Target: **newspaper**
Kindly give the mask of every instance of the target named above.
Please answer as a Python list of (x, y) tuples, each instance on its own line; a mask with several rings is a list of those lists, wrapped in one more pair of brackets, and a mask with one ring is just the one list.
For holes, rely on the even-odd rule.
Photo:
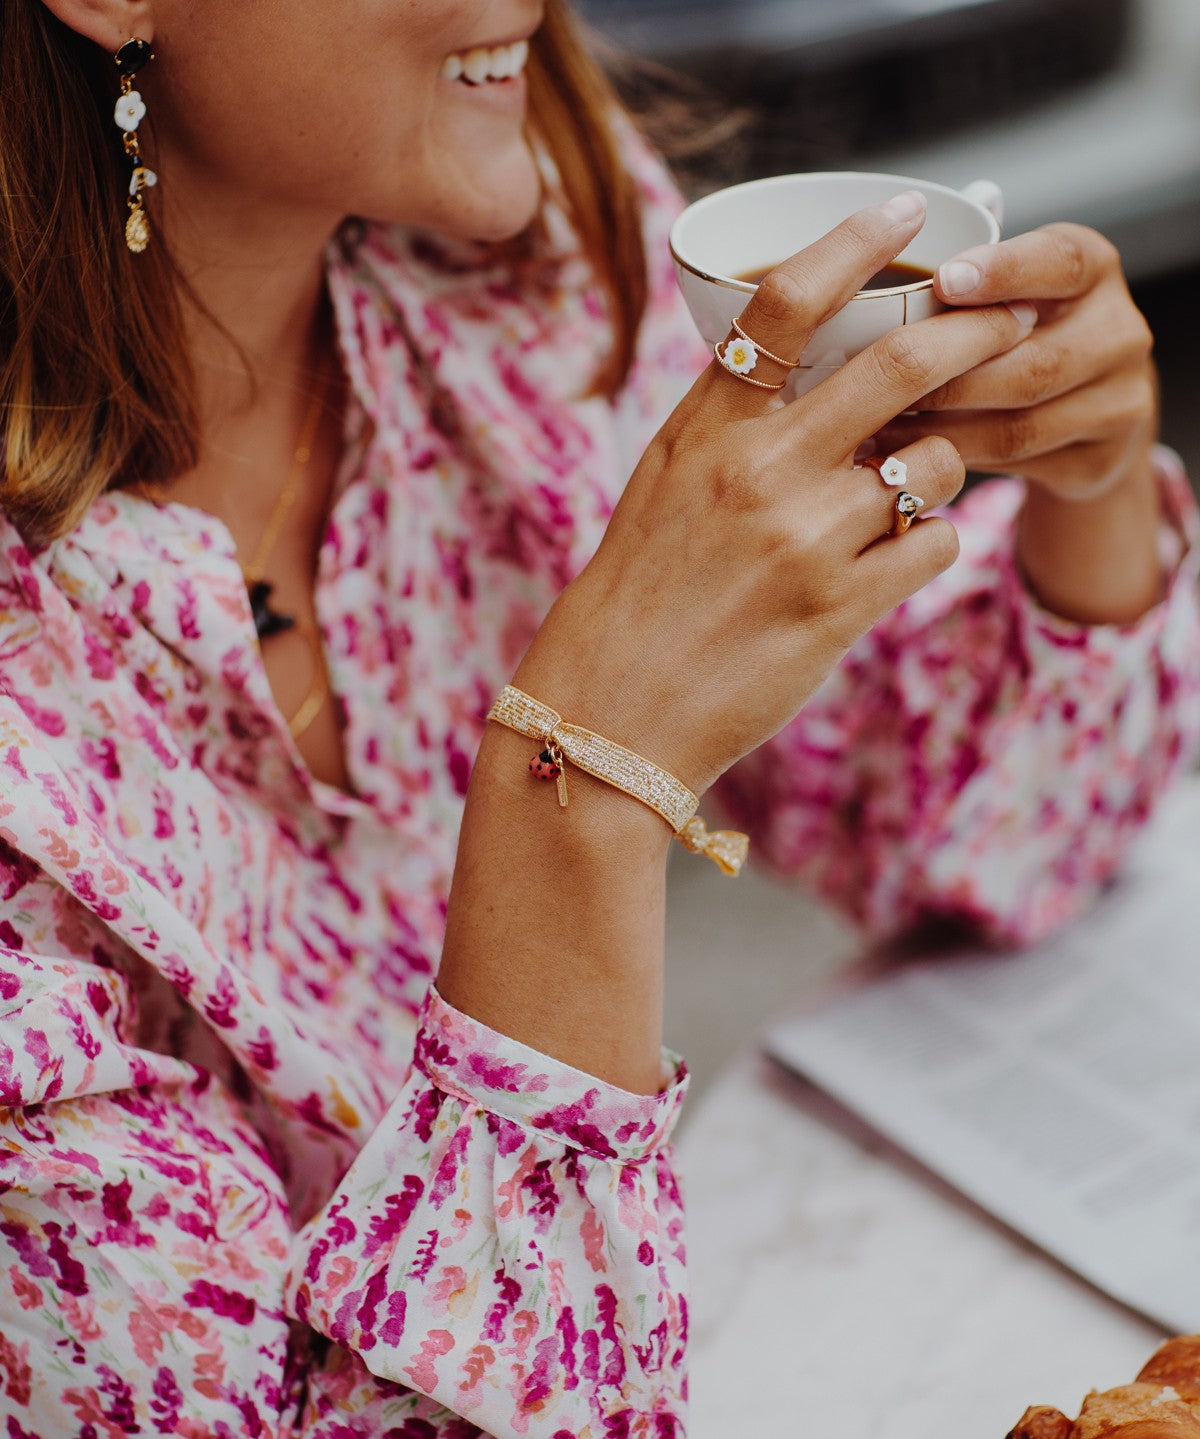
[(766, 1039), (770, 1054), (810, 1078), (967, 1196), (1101, 1289), (1172, 1332), (1200, 1332), (1200, 780), (1191, 780), (1169, 797), (1120, 881), (1088, 916), (1051, 941), (1016, 955), (958, 951), (952, 956), (906, 963), (775, 1028)]

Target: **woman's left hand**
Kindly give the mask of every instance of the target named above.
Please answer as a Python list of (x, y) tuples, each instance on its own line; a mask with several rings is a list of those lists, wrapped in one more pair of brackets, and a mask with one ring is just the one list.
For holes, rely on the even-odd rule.
[(932, 392), (917, 406), (924, 414), (899, 417), (879, 438), (890, 451), (933, 431), (952, 440), (969, 469), (1022, 475), (1063, 501), (1096, 500), (1127, 477), (1145, 476), (1158, 425), (1157, 377), (1151, 356), (1152, 334), (1129, 294), (1115, 246), (1093, 230), (1060, 222), (993, 246), (975, 247), (939, 268), (936, 291), (949, 306), (970, 306), (1031, 299), (1040, 311), (1037, 327), (1021, 344)]

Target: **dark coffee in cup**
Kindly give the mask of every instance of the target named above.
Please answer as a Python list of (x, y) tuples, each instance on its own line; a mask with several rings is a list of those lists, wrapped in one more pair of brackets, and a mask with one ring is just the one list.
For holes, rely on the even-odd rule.
[[(863, 286), (864, 291), (882, 290), (929, 282), (933, 276), (933, 272), (923, 267), (894, 262), (882, 269)], [(743, 283), (758, 285), (776, 266), (771, 265), (733, 276)]]

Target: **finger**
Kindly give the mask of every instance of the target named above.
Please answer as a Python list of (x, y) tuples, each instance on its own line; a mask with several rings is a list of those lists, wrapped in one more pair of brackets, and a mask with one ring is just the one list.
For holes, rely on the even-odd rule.
[(855, 484), (853, 508), (845, 522), (853, 528), (859, 553), (892, 532), (896, 519), (898, 496), (906, 492), (920, 499), (925, 509), (932, 510), (950, 502), (961, 490), (966, 473), (962, 459), (952, 444), (940, 437), (931, 436), (898, 450), (891, 456), (905, 467), (906, 473), (901, 484), (887, 484), (874, 468), (865, 466), (839, 476), (839, 485)]
[(1113, 245), (1097, 232), (1076, 224), (1056, 223), (995, 245), (974, 247), (942, 265), (935, 276), (935, 289), (940, 298), (951, 305), (976, 305), (1010, 301), (1016, 299), (1043, 300), (1076, 298), (1090, 291), (1105, 277), (1120, 270), (1120, 256)]
[(1023, 463), (1018, 467), (975, 467), (982, 473), (1015, 476), (1041, 485), (1061, 496), (1081, 499), (1103, 494), (1121, 475), (1129, 473), (1136, 447), (1132, 444), (1112, 441), (1085, 441)]
[(958, 536), (953, 525), (944, 517), (937, 516), (927, 519), (917, 519), (906, 534), (879, 539), (856, 560), (855, 579), (872, 598), (871, 608), (873, 619), (877, 621), (949, 568), (957, 558), (959, 550)]
[(1026, 408), (1051, 400), (1118, 370), (1139, 365), (1149, 357), (1153, 338), (1142, 316), (1131, 305), (1116, 316), (1106, 308), (1099, 314), (1075, 309), (1051, 324), (1037, 327), (1032, 335), (1012, 350), (958, 376), (923, 398), (916, 408), (926, 411)]
[(1032, 407), (993, 411), (941, 411), (918, 416), (900, 416), (879, 431), (877, 442), (890, 448), (898, 444), (910, 444), (932, 430), (950, 440), (959, 451), (968, 468), (986, 471), (1028, 473), (1027, 463), (1081, 442), (1108, 442), (1127, 434), (1139, 434), (1153, 425), (1155, 413), (1153, 384), (1150, 375), (1121, 373), (1075, 390), (1063, 397)]
[(1020, 303), (951, 313), (895, 329), (849, 361), (810, 394), (809, 405), (787, 407), (778, 417), (781, 424), (800, 425), (821, 442), (829, 445), (839, 459), (852, 454), (860, 442), (915, 405), (917, 401), (952, 378), (1013, 347), (1029, 334), (1037, 318), (1033, 305)]
[[(875, 273), (896, 257), (920, 230), (926, 214), (924, 197), (914, 190), (852, 215), (835, 229), (773, 270), (759, 285), (738, 321), (755, 344), (788, 361), (800, 356), (817, 328), (842, 309)], [(744, 384), (715, 364), (712, 368), (724, 394), (744, 412), (747, 407), (772, 407), (770, 393)], [(768, 361), (754, 378), (774, 382), (785, 378), (786, 371)]]

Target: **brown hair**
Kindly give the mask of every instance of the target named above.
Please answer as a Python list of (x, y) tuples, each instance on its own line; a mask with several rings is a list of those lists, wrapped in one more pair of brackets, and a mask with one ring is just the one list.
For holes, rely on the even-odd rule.
[[(198, 427), (182, 322), (182, 283), (160, 234), (143, 255), (131, 256), (124, 243), (122, 199), (129, 170), (110, 111), (117, 95), (116, 75), (97, 48), (62, 24), (37, 0), (1, 0), (0, 19), (0, 506), (36, 541), (69, 532), (99, 493), (116, 482), (161, 483), (197, 463)], [(532, 125), (558, 169), (567, 206), (606, 300), (614, 333), (611, 351), (594, 382), (595, 392), (614, 396), (627, 379), (646, 302), (646, 266), (636, 189), (624, 166), (613, 127), (618, 103), (605, 76), (585, 47), (564, 0), (548, 0), (545, 21), (534, 42), (529, 72)]]

